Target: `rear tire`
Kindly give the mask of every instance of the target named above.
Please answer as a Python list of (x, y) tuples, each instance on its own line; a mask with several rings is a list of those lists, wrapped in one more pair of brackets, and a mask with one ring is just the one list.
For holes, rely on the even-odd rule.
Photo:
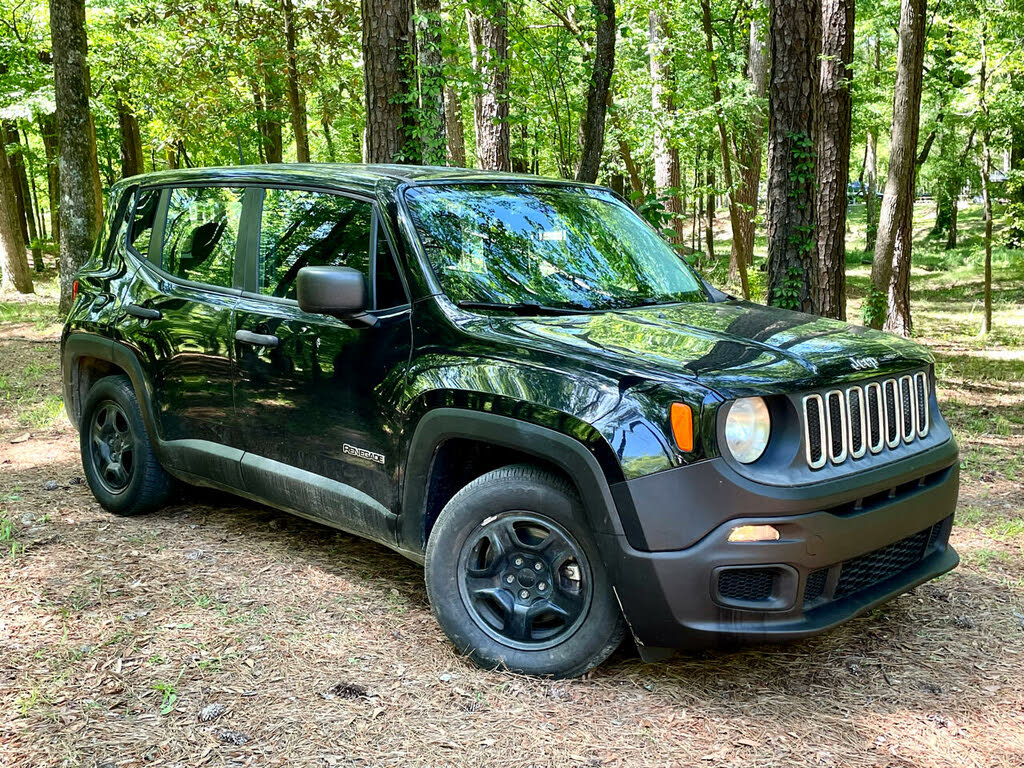
[(455, 495), (443, 509), (431, 533), (426, 550), (425, 572), (427, 592), (436, 617), (455, 647), (484, 669), (504, 668), (519, 673), (563, 678), (580, 676), (600, 664), (614, 651), (624, 637), (625, 625), (586, 518), (581, 500), (573, 487), (559, 476), (530, 465), (515, 465), (494, 470), (473, 481)]
[(80, 449), (86, 480), (95, 497), (106, 510), (116, 515), (129, 516), (145, 513), (162, 506), (168, 501), (173, 490), (173, 480), (161, 467), (153, 450), (131, 382), (124, 375), (104, 377), (91, 388), (84, 403), (80, 424)]

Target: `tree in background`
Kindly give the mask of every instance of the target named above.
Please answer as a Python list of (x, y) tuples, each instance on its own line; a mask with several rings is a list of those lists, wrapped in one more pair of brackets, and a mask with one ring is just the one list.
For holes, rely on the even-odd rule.
[(419, 154), (413, 140), (415, 130), (413, 109), (415, 100), (413, 63), (415, 59), (411, 0), (362, 0), (362, 29), (366, 115), (364, 161), (388, 163), (415, 160)]
[(648, 29), (652, 116), (654, 124), (654, 187), (657, 194), (663, 198), (662, 204), (670, 219), (669, 223), (674, 232), (674, 240), (680, 244), (683, 239), (682, 203), (679, 193), (681, 181), (678, 147), (674, 146), (671, 138), (675, 109), (675, 82), (674, 69), (668, 42), (670, 35), (665, 19), (658, 11), (650, 10)]
[(509, 116), (509, 61), (508, 0), (479, 0), (471, 3), (466, 10), (469, 43), (474, 70), (478, 80), (478, 87), (474, 95), (474, 121), (477, 159), (480, 168), (487, 170), (511, 171), (511, 150)]
[(812, 304), (815, 314), (845, 320), (845, 295), (847, 196), (851, 134), (852, 100), (850, 90), (854, 43), (854, 0), (821, 0), (822, 18), (821, 78), (820, 83), (822, 112), (816, 148), (817, 192), (817, 270), (820, 278), (813, 283)]
[(592, 56), (593, 60), (586, 100), (586, 112), (582, 128), (583, 137), (580, 161), (576, 176), (577, 181), (596, 183), (604, 147), (606, 114), (610, 98), (610, 90), (615, 58), (616, 17), (614, 0), (594, 0), (593, 9), (596, 30)]
[(820, 79), (821, 19), (818, 0), (772, 0), (770, 11), (771, 72), (769, 82), (768, 200), (768, 302), (773, 305), (804, 311), (813, 311), (815, 294), (820, 277), (817, 270), (815, 221), (817, 200), (815, 160), (821, 108)]
[(926, 0), (901, 0), (899, 41), (888, 173), (882, 205), (872, 271), (873, 291), (865, 303), (865, 318), (871, 327), (880, 328), (908, 336), (912, 328), (910, 309), (909, 281), (913, 240), (913, 212), (916, 184), (916, 152), (918, 140), (924, 53)]
[(100, 193), (95, 138), (89, 102), (90, 91), (90, 76), (87, 55), (84, 0), (49, 0), (54, 72), (57, 130), (59, 138), (60, 208), (60, 294), (59, 311), (63, 316), (71, 309), (73, 277), (91, 252), (102, 222), (102, 198)]
[(282, 7), (286, 47), (287, 85), (289, 109), (296, 150), (296, 158), (298, 162), (310, 162), (305, 95), (299, 81), (299, 74), (297, 56), (297, 37), (295, 11), (292, 0), (282, 0)]
[(2, 270), (2, 282), (0, 282), (0, 291), (16, 291), (20, 293), (29, 294), (34, 292), (33, 282), (28, 262), (25, 242), (22, 235), (14, 189), (14, 175), (12, 174), (4, 142), (0, 140), (0, 270)]
[(419, 107), (417, 127), (422, 147), (421, 158), (423, 163), (429, 165), (445, 165), (448, 152), (445, 94), (444, 54), (442, 45), (443, 23), (440, 0), (419, 0), (416, 15), (418, 71)]

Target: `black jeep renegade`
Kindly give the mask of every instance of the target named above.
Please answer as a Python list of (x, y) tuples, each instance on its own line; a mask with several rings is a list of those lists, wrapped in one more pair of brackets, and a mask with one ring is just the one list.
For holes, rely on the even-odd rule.
[(605, 660), (629, 629), (645, 659), (728, 640), (788, 640), (828, 629), (954, 567), (959, 558), (948, 542), (958, 490), (958, 448), (937, 407), (932, 359), (924, 348), (902, 339), (842, 323), (736, 300), (710, 287), (628, 206), (607, 189), (532, 177), (421, 167), (292, 165), (166, 172), (126, 179), (112, 190), (104, 234), (76, 282), (77, 298), (61, 339), (66, 410), (79, 429), (85, 477), (100, 503), (116, 515), (140, 514), (168, 501), (174, 480), (223, 489), (379, 542), (425, 564), (426, 588), (437, 618), (457, 648), (479, 664), (544, 675), (577, 676)]

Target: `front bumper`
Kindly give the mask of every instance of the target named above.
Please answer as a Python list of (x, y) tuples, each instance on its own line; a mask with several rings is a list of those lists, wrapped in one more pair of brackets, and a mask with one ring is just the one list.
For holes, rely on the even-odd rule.
[[(674, 501), (662, 514), (685, 518), (691, 509), (714, 510), (718, 523), (692, 545), (672, 552), (636, 550), (625, 535), (600, 535), (599, 539), (621, 606), (641, 649), (695, 648), (735, 643), (736, 641), (782, 641), (820, 633), (955, 567), (960, 558), (948, 544), (960, 479), (955, 441), (904, 462), (860, 486), (843, 483), (841, 492), (824, 483), (800, 488), (755, 486), (735, 476), (719, 458), (650, 477), (658, 477), (656, 498), (664, 498), (667, 487), (675, 486)], [(779, 541), (727, 542), (734, 525), (775, 525), (781, 533)], [(619, 484), (629, 487), (629, 500), (640, 506), (654, 485), (648, 477)], [(615, 496), (621, 504), (625, 488), (617, 488)]]

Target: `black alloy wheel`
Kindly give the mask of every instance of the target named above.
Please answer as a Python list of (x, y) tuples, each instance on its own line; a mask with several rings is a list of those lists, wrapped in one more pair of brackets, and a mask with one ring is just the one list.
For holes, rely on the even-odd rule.
[(479, 628), (499, 642), (519, 650), (542, 650), (561, 643), (577, 630), (587, 614), (593, 594), (593, 582), (588, 561), (579, 544), (569, 532), (553, 521), (527, 511), (514, 511), (486, 519), (464, 542), (459, 560), (460, 591), (469, 613)]
[(93, 412), (89, 426), (91, 446), (90, 456), (96, 476), (106, 491), (113, 495), (122, 493), (130, 486), (135, 466), (135, 440), (128, 417), (122, 407), (112, 400), (107, 400), (99, 405)]

